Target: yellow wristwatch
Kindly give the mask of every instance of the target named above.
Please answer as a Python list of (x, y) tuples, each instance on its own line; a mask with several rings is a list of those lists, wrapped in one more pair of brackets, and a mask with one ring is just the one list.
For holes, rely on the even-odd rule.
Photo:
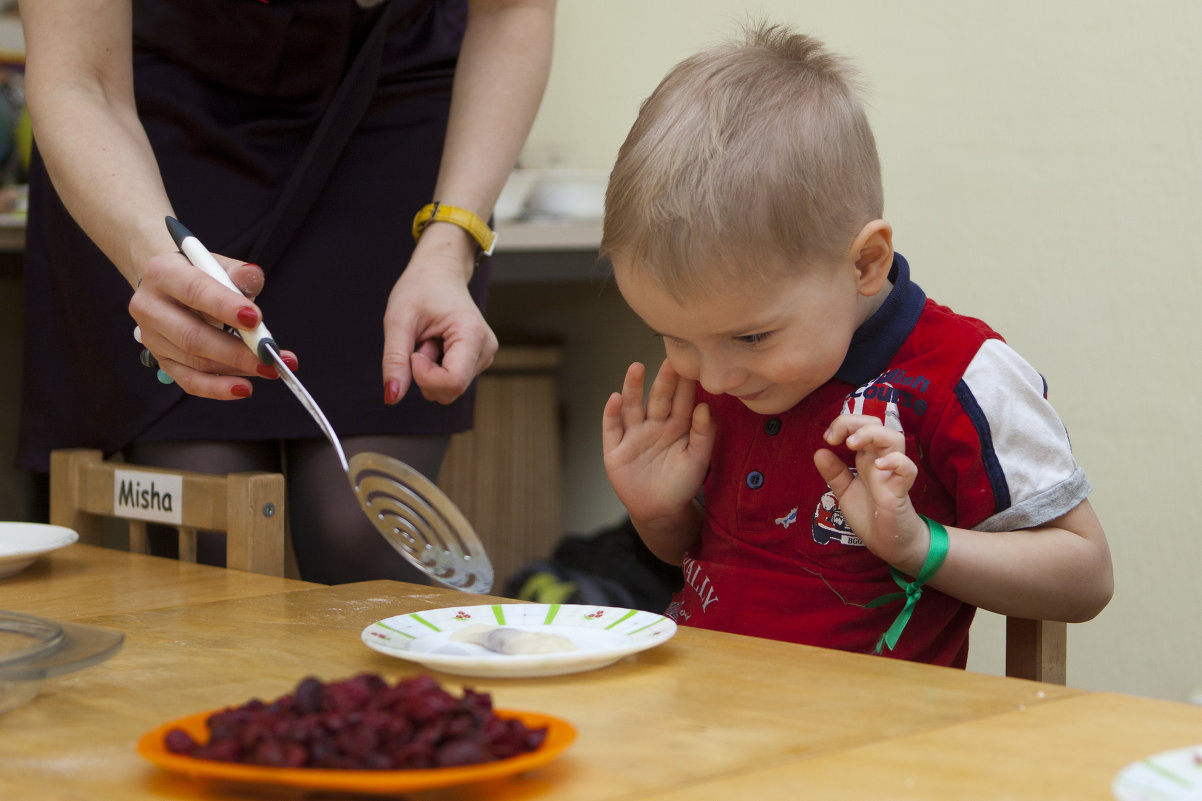
[(486, 222), (473, 212), (460, 208), (436, 202), (423, 207), (416, 215), (413, 221), (412, 231), (415, 241), (419, 239), (425, 228), (432, 222), (447, 222), (463, 228), (479, 244), (484, 256), (491, 256), (497, 240), (497, 233), (489, 227)]

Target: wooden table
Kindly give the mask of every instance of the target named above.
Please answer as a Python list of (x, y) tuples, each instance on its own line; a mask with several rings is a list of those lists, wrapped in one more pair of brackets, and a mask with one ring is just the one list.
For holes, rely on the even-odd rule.
[[(560, 759), (520, 777), (416, 794), (414, 799), (565, 799), (848, 798), (1107, 798), (1109, 782), (1121, 765), (1159, 750), (1202, 742), (1202, 708), (1116, 696), (682, 627), (669, 643), (589, 673), (538, 679), (472, 679), (438, 675), (450, 689), (466, 685), (491, 692), (498, 706), (547, 712), (574, 722), (580, 737)], [(120, 588), (143, 558), (122, 554), (102, 560), (74, 545), (46, 560), (43, 589), (31, 587), (33, 572), (18, 584), (0, 583), (0, 609), (28, 596), (35, 614), (60, 607), (54, 589), (60, 577), (81, 597), (98, 599), (95, 613), (72, 619), (126, 632), (125, 648), (103, 664), (46, 683), (35, 701), (0, 718), (0, 798), (55, 801), (184, 798), (279, 798), (279, 794), (245, 787), (198, 784), (154, 768), (135, 754), (136, 737), (163, 721), (256, 697), (275, 698), (309, 675), (331, 680), (370, 670), (391, 679), (420, 672), (419, 666), (371, 651), (358, 640), (361, 629), (378, 619), (417, 610), (486, 602), (490, 599), (434, 588), (384, 581), (329, 587), (290, 582), (211, 568), (182, 571), (173, 601), (124, 600)], [(66, 567), (81, 561), (93, 566), (91, 580)], [(1052, 794), (1037, 794), (1042, 776), (1057, 780)]]
[(142, 555), (96, 546), (78, 544), (41, 558), (21, 573), (0, 581), (0, 609), (14, 610), (58, 620), (73, 620), (101, 615), (184, 605), (199, 602), (275, 594), (294, 589), (321, 586), (296, 580), (222, 569), (169, 559)]
[(675, 788), (641, 797), (650, 801), (702, 801), (742, 798), (770, 801), (799, 798), (910, 801), (961, 799), (968, 801), (1072, 801), (1076, 799), (1114, 799), (1109, 786), (1117, 773), (1127, 765), (1162, 751), (1202, 744), (1202, 709), (1189, 705), (1108, 693), (1092, 693), (1058, 698), (1054, 701), (796, 761), (738, 772), (695, 788)]

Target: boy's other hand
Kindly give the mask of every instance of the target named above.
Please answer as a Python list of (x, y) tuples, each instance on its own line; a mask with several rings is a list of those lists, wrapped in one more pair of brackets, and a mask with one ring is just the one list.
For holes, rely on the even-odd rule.
[(643, 400), (645, 367), (636, 362), (628, 368), (621, 393), (612, 393), (603, 411), (602, 436), (605, 469), (614, 490), (635, 520), (657, 520), (679, 516), (693, 501), (703, 484), (712, 453), (716, 428), (705, 404), (694, 406), (696, 381), (682, 379), (665, 359), (652, 385), (645, 404)]
[(880, 419), (871, 416), (844, 414), (835, 419), (824, 435), (826, 442), (833, 447), (844, 445), (855, 453), (856, 471), (854, 475), (835, 453), (822, 448), (814, 454), (815, 465), (838, 499), (840, 508), (855, 533), (875, 555), (909, 575), (916, 575), (925, 561), (929, 545), (929, 532), (926, 524), (913, 508), (908, 494), (917, 476), (917, 466), (906, 456), (903, 433), (884, 427)]

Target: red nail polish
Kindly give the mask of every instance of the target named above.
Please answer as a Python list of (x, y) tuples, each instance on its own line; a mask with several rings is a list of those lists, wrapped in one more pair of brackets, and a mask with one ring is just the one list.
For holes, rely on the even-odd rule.
[(241, 307), (237, 313), (237, 318), (242, 327), (247, 329), (255, 327), (259, 321), (258, 313), (253, 307)]
[(252, 393), (251, 389), (248, 385), (242, 384), (236, 384), (231, 389), (231, 394), (236, 397), (243, 398), (250, 397)]
[(289, 354), (280, 356), (290, 371), (296, 372), (298, 366), (298, 361), (296, 357)]
[(271, 379), (275, 379), (279, 378), (279, 375), (275, 368), (260, 363), (256, 368), (257, 373), (264, 378)]
[(386, 382), (384, 389), (384, 400), (387, 405), (391, 405), (397, 402), (399, 395), (399, 384), (394, 379)]

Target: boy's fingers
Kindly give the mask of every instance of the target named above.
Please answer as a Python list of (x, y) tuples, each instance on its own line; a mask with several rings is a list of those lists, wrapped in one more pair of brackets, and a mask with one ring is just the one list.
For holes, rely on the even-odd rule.
[(672, 414), (682, 418), (694, 414), (694, 407), (696, 403), (696, 381), (680, 379), (677, 384), (672, 400)]
[(863, 415), (849, 414), (841, 414), (833, 420), (825, 433), (824, 437), (828, 444), (837, 445), (843, 442), (852, 434), (864, 425), (874, 422), (880, 424), (879, 419)]
[(624, 432), (624, 427), (622, 422), (623, 398), (621, 393), (614, 392), (609, 396), (604, 407), (602, 421), (602, 441), (603, 453), (609, 453), (620, 445)]
[[(875, 459), (874, 466), (879, 470), (891, 473), (897, 477), (911, 483), (917, 475), (917, 465), (901, 452), (893, 451)], [(904, 491), (894, 493), (898, 498), (908, 495), (908, 487)]]
[(637, 362), (630, 365), (627, 371), (622, 391), (622, 422), (625, 427), (631, 427), (644, 421), (643, 390), (645, 371), (643, 364)]
[(716, 426), (712, 417), (708, 404), (702, 403), (693, 408), (691, 415), (692, 422), (689, 440), (689, 449), (697, 448), (710, 449), (716, 434)]
[(863, 425), (845, 438), (847, 446), (858, 451), (871, 449), (880, 454), (896, 451), (904, 451), (904, 436), (899, 432), (887, 428), (878, 422), (874, 425)]
[(820, 449), (814, 453), (814, 463), (823, 479), (835, 494), (837, 498), (841, 497), (853, 480), (850, 472), (842, 461), (831, 451), (827, 449)]
[(837, 445), (845, 442), (849, 447), (858, 448), (869, 442), (882, 442), (888, 445), (896, 444), (894, 440), (904, 442), (904, 438), (901, 433), (885, 427), (881, 419), (870, 415), (850, 414), (842, 414), (833, 421), (824, 434), (825, 441), (830, 445)]
[(646, 408), (646, 419), (658, 421), (666, 420), (674, 409), (674, 401), (680, 381), (677, 375), (665, 360), (661, 366), (653, 382), (648, 396)]

